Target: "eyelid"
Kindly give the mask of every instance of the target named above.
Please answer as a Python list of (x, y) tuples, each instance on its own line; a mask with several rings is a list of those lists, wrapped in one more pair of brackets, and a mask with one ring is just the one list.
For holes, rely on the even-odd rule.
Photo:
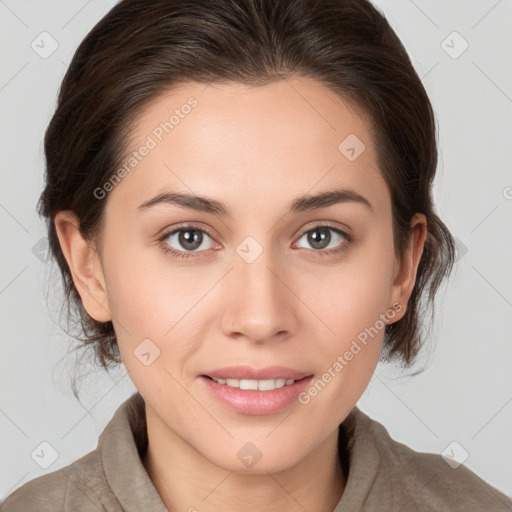
[(175, 225), (170, 229), (164, 228), (157, 236), (157, 240), (161, 241), (167, 238), (173, 234), (180, 231), (184, 231), (187, 229), (192, 229), (204, 232), (211, 238), (216, 241), (216, 238), (208, 227), (201, 225), (197, 225), (192, 222), (186, 222)]
[[(296, 236), (291, 246), (295, 245), (304, 235), (313, 230), (320, 228), (326, 228), (331, 229), (342, 236), (346, 240), (337, 248), (316, 250), (314, 249), (305, 249), (308, 251), (321, 255), (327, 255), (341, 251), (353, 243), (353, 236), (338, 226), (328, 221), (313, 221), (313, 223), (301, 231), (300, 235)], [(214, 242), (218, 244), (216, 238), (208, 227), (198, 225), (193, 222), (185, 222), (176, 225), (170, 230), (163, 230), (163, 234), (158, 235), (158, 242), (166, 246), (164, 250), (175, 254), (179, 253), (181, 255), (195, 257), (194, 255), (210, 251), (210, 249), (199, 251), (191, 251), (177, 250), (169, 246), (164, 241), (177, 232), (189, 229), (194, 229), (203, 232), (209, 236)]]
[[(204, 232), (209, 235), (213, 240), (217, 239), (209, 228), (203, 225), (197, 225), (193, 222), (184, 222), (178, 224), (171, 229), (164, 228), (161, 232), (156, 235), (158, 240), (161, 240), (166, 238), (178, 231), (184, 230), (188, 228), (191, 229), (196, 229)], [(328, 221), (314, 221), (309, 226), (300, 231), (300, 235), (295, 235), (295, 238), (298, 239), (308, 232), (316, 228), (323, 227), (328, 227), (340, 232), (349, 239), (351, 235), (344, 229)]]
[(296, 237), (299, 238), (308, 232), (317, 228), (325, 227), (330, 228), (341, 233), (348, 238), (351, 238), (350, 231), (348, 227), (345, 228), (338, 225), (329, 221), (313, 221), (312, 223), (308, 223), (308, 225), (299, 233), (302, 233)]
[(304, 236), (309, 232), (317, 229), (326, 228), (331, 230), (340, 235), (345, 240), (336, 247), (329, 249), (306, 249), (307, 251), (312, 252), (319, 256), (332, 254), (340, 252), (349, 247), (354, 241), (354, 237), (345, 230), (337, 226), (339, 225), (334, 225), (328, 221), (317, 221), (310, 227), (308, 227), (302, 231), (293, 244), (294, 245)]

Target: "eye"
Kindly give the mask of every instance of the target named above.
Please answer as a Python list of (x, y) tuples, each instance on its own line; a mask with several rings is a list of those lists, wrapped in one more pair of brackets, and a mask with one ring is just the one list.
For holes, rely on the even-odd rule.
[(321, 254), (325, 254), (337, 252), (347, 247), (351, 242), (351, 237), (337, 228), (325, 225), (319, 225), (307, 231), (301, 236), (296, 244), (303, 239), (317, 252)]
[[(159, 238), (160, 244), (165, 253), (170, 253), (173, 257), (184, 259), (196, 256), (194, 253), (198, 253), (206, 251), (215, 245), (212, 237), (203, 229), (190, 225), (184, 225), (177, 228)], [(312, 248), (314, 253), (318, 255), (326, 255), (338, 252), (348, 247), (351, 243), (352, 239), (349, 235), (337, 228), (326, 225), (318, 225), (303, 234), (294, 245), (297, 245), (303, 238)]]
[(186, 258), (193, 255), (187, 253), (201, 252), (212, 248), (213, 238), (205, 231), (194, 226), (182, 226), (164, 235), (158, 240), (161, 242), (163, 250), (170, 253), (179, 258)]

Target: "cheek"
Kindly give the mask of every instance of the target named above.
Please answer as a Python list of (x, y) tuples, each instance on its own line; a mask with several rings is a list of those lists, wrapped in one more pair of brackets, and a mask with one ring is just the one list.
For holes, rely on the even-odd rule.
[[(182, 298), (187, 289), (176, 285), (173, 281), (171, 267), (166, 265), (165, 255), (157, 245), (150, 244), (136, 229), (130, 229), (130, 223), (122, 219), (120, 213), (113, 211), (105, 233), (104, 266), (110, 307), (115, 320), (124, 325), (131, 335), (148, 337), (157, 333), (159, 338), (168, 330), (173, 319), (172, 308), (180, 310), (180, 302), (176, 297)], [(119, 334), (123, 335), (123, 328)]]
[(200, 332), (204, 325), (205, 307), (201, 299), (216, 280), (206, 271), (194, 271), (192, 267), (183, 268), (167, 259), (166, 255), (156, 247), (146, 248), (121, 242), (120, 237), (112, 237), (110, 245), (105, 247), (105, 276), (114, 325), (122, 360), (137, 388), (142, 390), (148, 387), (158, 394), (158, 388), (176, 385), (170, 374), (181, 380), (189, 376), (189, 362), (197, 349)]
[(372, 326), (389, 307), (390, 288), (393, 268), (393, 256), (391, 243), (387, 248), (385, 238), (381, 244), (376, 244), (373, 248), (363, 246), (351, 253), (337, 265), (333, 267), (326, 273), (324, 268), (318, 267), (316, 272), (309, 272), (302, 277), (301, 288), (301, 295), (307, 304), (311, 304), (314, 311), (329, 328), (330, 338), (335, 337), (341, 345), (354, 338), (363, 330)]
[(380, 238), (374, 237), (371, 245), (363, 245), (327, 273), (321, 268), (314, 274), (306, 274), (301, 278), (300, 293), (306, 304), (312, 304), (313, 312), (323, 321), (318, 324), (323, 333), (315, 338), (325, 371), (325, 381), (333, 382), (324, 398), (328, 401), (328, 395), (333, 401), (341, 393), (349, 403), (357, 400), (366, 387), (378, 362), (386, 325), (393, 322), (395, 311), (390, 307), (389, 300), (394, 258), (392, 240), (383, 232)]
[[(139, 249), (135, 242), (130, 243), (128, 237), (112, 230), (111, 238), (104, 248), (104, 267), (110, 307), (121, 356), (126, 367), (141, 365), (139, 360), (134, 360), (134, 351), (146, 339), (152, 340), (156, 347), (151, 351), (155, 353), (162, 348), (161, 340), (165, 339), (164, 334), (172, 327), (174, 317), (180, 313), (179, 300), (175, 300), (176, 290), (169, 286), (159, 268), (147, 260), (147, 251)], [(176, 309), (175, 315), (172, 309)]]
[[(157, 247), (136, 250), (137, 241), (128, 242), (130, 234), (112, 230), (105, 248), (104, 265), (110, 304), (120, 348), (128, 355), (146, 338), (154, 340), (161, 349), (172, 339), (174, 361), (181, 359), (180, 354), (194, 349), (184, 347), (194, 336), (191, 326), (195, 325), (199, 335), (206, 318), (213, 321), (232, 301), (225, 299), (232, 294), (221, 283), (214, 289), (210, 290), (226, 271), (223, 265), (213, 263), (208, 265), (181, 263), (168, 257)], [(298, 258), (281, 269), (283, 281), (293, 283), (292, 290), (301, 300), (291, 299), (285, 307), (293, 307), (301, 325), (307, 332), (296, 332), (298, 338), (307, 337), (315, 341), (319, 358), (327, 365), (349, 349), (353, 340), (367, 337), (372, 343), (356, 358), (361, 362), (367, 358), (371, 362), (379, 355), (380, 336), (370, 336), (368, 332), (388, 307), (393, 254), (391, 231), (384, 229), (375, 229), (365, 240), (347, 251), (339, 260), (318, 258), (316, 263)]]

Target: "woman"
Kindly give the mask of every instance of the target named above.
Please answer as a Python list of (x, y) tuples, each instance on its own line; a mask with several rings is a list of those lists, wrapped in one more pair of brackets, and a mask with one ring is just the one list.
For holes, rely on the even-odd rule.
[(437, 164), (435, 121), (430, 101), (403, 47), (383, 16), (368, 1), (202, 0), (122, 0), (95, 26), (78, 48), (62, 84), (58, 105), (45, 136), (47, 175), (39, 211), (47, 218), (51, 251), (59, 265), (71, 305), (76, 306), (86, 339), (104, 367), (122, 362), (138, 392), (121, 405), (100, 438), (97, 449), (68, 466), (27, 483), (6, 499), (1, 510), (129, 511), (306, 510), (313, 511), (510, 510), (511, 500), (463, 466), (452, 467), (439, 455), (418, 453), (390, 438), (385, 428), (355, 407), (380, 359), (411, 365), (423, 341), (420, 333), (422, 300), (433, 301), (439, 285), (451, 270), (454, 257), (453, 237), (434, 211), (431, 189)]

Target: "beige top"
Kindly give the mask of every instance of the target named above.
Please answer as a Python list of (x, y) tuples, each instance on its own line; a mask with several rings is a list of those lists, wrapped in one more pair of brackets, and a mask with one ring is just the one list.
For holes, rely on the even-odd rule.
[[(491, 512), (512, 511), (512, 501), (462, 465), (455, 469), (451, 468), (440, 455), (416, 452), (391, 438), (385, 428), (355, 407), (339, 428), (340, 447), (345, 447), (349, 460), (348, 478), (343, 496), (333, 512), (421, 512), (432, 511)], [(14, 491), (5, 499), (0, 508), (4, 512), (168, 512), (144, 467), (140, 458), (147, 448), (147, 436), (144, 403), (140, 393), (135, 393), (121, 404), (100, 436), (97, 448), (66, 467), (33, 479)]]

